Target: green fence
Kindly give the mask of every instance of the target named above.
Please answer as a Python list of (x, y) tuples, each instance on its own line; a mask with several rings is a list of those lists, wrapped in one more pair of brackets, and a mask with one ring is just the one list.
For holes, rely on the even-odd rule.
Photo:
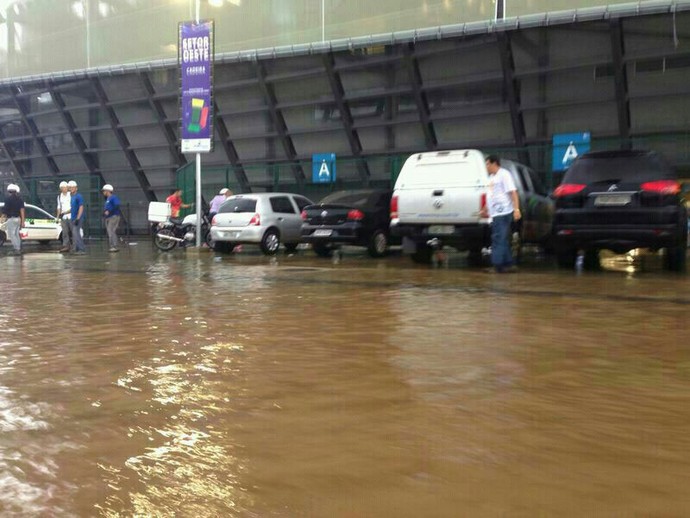
[[(243, 165), (237, 172), (233, 166), (204, 166), (202, 160), (202, 194), (207, 203), (222, 187), (227, 187), (237, 194), (250, 190), (254, 192), (279, 192), (284, 191), (298, 193), (317, 201), (330, 192), (337, 190), (362, 188), (367, 182), (369, 186), (385, 188), (393, 186), (402, 167), (409, 154), (392, 154), (355, 158), (338, 158), (336, 179), (335, 183), (321, 184), (312, 182), (312, 164), (310, 160), (296, 162), (305, 178), (300, 183), (296, 178), (300, 171), (296, 170), (296, 164), (286, 162)], [(485, 153), (528, 163), (537, 173), (549, 192), (561, 182), (562, 173), (552, 172), (552, 157), (553, 147), (549, 142), (521, 147), (482, 148)], [(659, 151), (677, 168), (680, 176), (685, 178), (690, 177), (690, 133), (675, 133), (650, 135), (631, 139), (630, 143), (634, 149), (647, 149)], [(193, 202), (195, 197), (195, 163), (190, 163), (178, 170), (177, 187), (183, 190), (183, 198), (186, 203)], [(621, 149), (627, 143), (618, 138), (592, 138), (591, 151)], [(249, 188), (240, 184), (238, 177), (246, 176)]]
[[(202, 161), (202, 196), (206, 204), (223, 188), (227, 187), (235, 193), (252, 192), (289, 192), (298, 193), (317, 201), (329, 193), (337, 190), (362, 188), (367, 182), (370, 187), (388, 188), (393, 185), (407, 155), (389, 155), (363, 158), (359, 159), (343, 158), (337, 160), (336, 181), (331, 183), (312, 183), (312, 164), (310, 160), (296, 163), (276, 163), (243, 165), (237, 173), (246, 175), (248, 185), (240, 184), (234, 166), (204, 166)], [(184, 203), (194, 203), (196, 190), (195, 173), (195, 163), (191, 162), (179, 169), (177, 173), (176, 187), (182, 190)], [(305, 178), (299, 183), (296, 175), (298, 165)], [(195, 211), (194, 207), (180, 212), (182, 216)], [(365, 173), (369, 182), (362, 180)]]

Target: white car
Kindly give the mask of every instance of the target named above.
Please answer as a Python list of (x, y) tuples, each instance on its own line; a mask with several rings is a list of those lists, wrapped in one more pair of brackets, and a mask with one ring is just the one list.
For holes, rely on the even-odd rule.
[[(53, 216), (44, 210), (31, 204), (25, 204), (25, 227), (19, 231), (22, 241), (38, 241), (46, 244), (52, 241), (59, 241), (61, 238), (61, 226), (58, 220)], [(4, 203), (0, 202), (0, 247), (7, 239), (7, 235), (5, 230), (6, 224), (6, 217), (3, 213)]]
[(236, 195), (228, 198), (220, 207), (211, 224), (211, 236), (215, 250), (230, 251), (238, 244), (258, 244), (265, 255), (275, 255), (282, 242), (287, 251), (294, 251), (300, 242), (302, 225), (301, 212), (306, 205), (313, 205), (312, 201), (300, 195), (289, 193), (272, 192)]

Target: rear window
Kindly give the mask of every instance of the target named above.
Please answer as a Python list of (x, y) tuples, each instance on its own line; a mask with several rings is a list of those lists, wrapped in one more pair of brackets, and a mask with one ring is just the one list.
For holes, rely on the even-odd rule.
[(256, 200), (247, 198), (235, 198), (237, 199), (230, 198), (220, 206), (219, 213), (241, 213), (256, 212)]
[(321, 202), (323, 204), (339, 204), (351, 206), (366, 206), (371, 196), (371, 192), (341, 192), (331, 194), (323, 198)]
[(563, 183), (585, 184), (610, 181), (621, 182), (621, 181), (642, 182), (660, 179), (676, 179), (676, 173), (659, 155), (652, 153), (643, 153), (619, 156), (612, 155), (592, 156), (583, 156), (575, 161), (564, 175)]

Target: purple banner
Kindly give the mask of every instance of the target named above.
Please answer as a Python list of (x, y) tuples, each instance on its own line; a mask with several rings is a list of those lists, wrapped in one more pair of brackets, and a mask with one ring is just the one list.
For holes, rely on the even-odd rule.
[(213, 143), (213, 134), (212, 125), (213, 113), (212, 80), (214, 47), (213, 34), (213, 20), (198, 22), (180, 22), (179, 30), (178, 60), (180, 64), (181, 82), (181, 152), (186, 153), (211, 152)]

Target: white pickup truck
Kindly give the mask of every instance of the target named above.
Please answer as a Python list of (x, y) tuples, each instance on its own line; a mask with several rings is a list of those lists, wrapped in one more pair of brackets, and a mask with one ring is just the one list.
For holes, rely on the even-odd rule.
[[(486, 202), (488, 179), (484, 154), (478, 150), (454, 150), (414, 154), (406, 160), (397, 179), (391, 201), (391, 234), (402, 238), (403, 252), (410, 254), (415, 262), (430, 263), (434, 247), (450, 246), (460, 251), (470, 251), (469, 260), (474, 265), (482, 262), (482, 248), (490, 246), (490, 219), (482, 217), (480, 213)], [(534, 172), (524, 165), (508, 160), (501, 160), (501, 165), (511, 173), (518, 189), (523, 220), (515, 230), (518, 240), (547, 245), (550, 239), (553, 214), (553, 204), (546, 194)]]

